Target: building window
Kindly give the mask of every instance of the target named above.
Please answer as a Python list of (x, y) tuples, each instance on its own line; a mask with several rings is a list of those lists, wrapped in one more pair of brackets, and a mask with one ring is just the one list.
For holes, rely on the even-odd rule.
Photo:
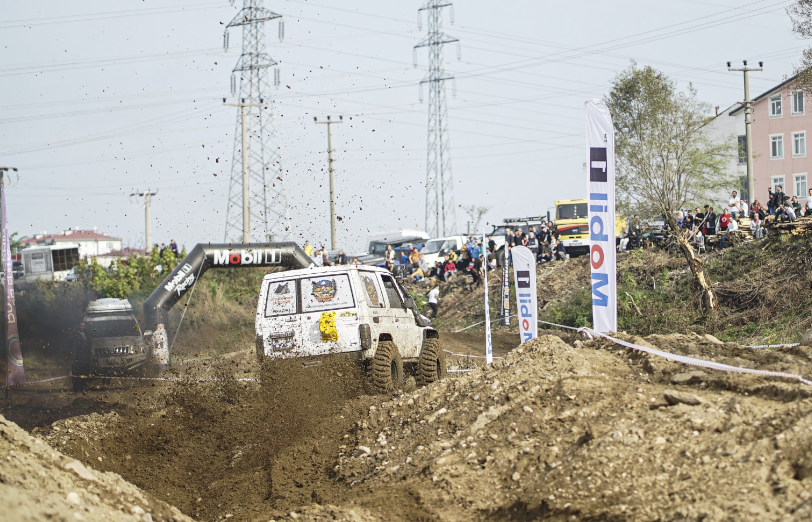
[(800, 157), (806, 155), (805, 146), (805, 131), (792, 133), (793, 139), (793, 157)]
[(746, 135), (739, 135), (738, 138), (738, 164), (741, 165), (746, 164), (747, 158)]
[(770, 135), (770, 155), (771, 159), (782, 159), (784, 155), (783, 150), (783, 134), (776, 135)]
[(795, 191), (795, 195), (801, 198), (807, 196), (807, 174), (806, 173), (802, 174), (795, 174), (794, 177)]
[(770, 118), (777, 118), (782, 116), (782, 98), (780, 94), (770, 98)]
[(791, 95), (792, 99), (792, 114), (797, 115), (804, 114), (804, 93), (800, 90), (796, 90), (798, 91), (793, 91)]
[(783, 176), (771, 176), (771, 187), (773, 192), (776, 192), (777, 188), (779, 185), (783, 187), (784, 187), (785, 177)]

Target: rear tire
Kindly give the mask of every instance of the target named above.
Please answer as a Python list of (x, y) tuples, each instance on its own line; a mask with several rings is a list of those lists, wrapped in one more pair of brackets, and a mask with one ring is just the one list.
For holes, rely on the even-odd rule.
[(391, 341), (379, 341), (375, 355), (370, 363), (370, 378), (373, 389), (378, 393), (384, 394), (393, 392), (403, 387), (404, 374), (402, 361), (397, 346)]
[(445, 356), (439, 345), (439, 340), (435, 338), (430, 338), (425, 340), (418, 364), (417, 378), (419, 385), (426, 385), (444, 379), (447, 373)]

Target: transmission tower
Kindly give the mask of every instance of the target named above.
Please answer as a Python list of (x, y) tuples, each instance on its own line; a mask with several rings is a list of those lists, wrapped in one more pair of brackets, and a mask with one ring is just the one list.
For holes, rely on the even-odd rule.
[(453, 24), (453, 8), (451, 3), (441, 0), (426, 0), (425, 4), (419, 9), (418, 22), (420, 26), (421, 14), (425, 11), (428, 19), (427, 36), (415, 46), (415, 67), (416, 65), (416, 48), (428, 47), (429, 61), (428, 72), (420, 84), (421, 102), (423, 85), (428, 84), (428, 134), (425, 217), (426, 230), (431, 237), (438, 237), (457, 232), (456, 211), (448, 132), (445, 82), (454, 78), (445, 73), (443, 65), (443, 44), (457, 42), (459, 56), (459, 40), (444, 34), (442, 27), (442, 8), (451, 6), (451, 20)]
[[(291, 239), (291, 228), (288, 204), (284, 186), (278, 145), (275, 140), (273, 109), (271, 94), (272, 85), (279, 86), (279, 69), (273, 69), (273, 80), (269, 70), (278, 64), (266, 53), (265, 32), (265, 23), (274, 20), (279, 20), (279, 40), (284, 38), (284, 24), (280, 15), (265, 8), (262, 0), (243, 0), (243, 7), (226, 27), (224, 35), (224, 49), (229, 49), (229, 28), (242, 27), (242, 53), (232, 72), (231, 83), (231, 94), (238, 97), (238, 106), (226, 218), (225, 241), (243, 241), (244, 212), (246, 214), (250, 232), (249, 239), (253, 241), (268, 241), (272, 239)], [(244, 180), (249, 185), (245, 188), (249, 197), (243, 198)]]

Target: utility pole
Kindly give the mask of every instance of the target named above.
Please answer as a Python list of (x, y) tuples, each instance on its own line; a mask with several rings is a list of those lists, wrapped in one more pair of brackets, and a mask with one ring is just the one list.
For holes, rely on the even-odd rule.
[(428, 48), (429, 62), (428, 72), (420, 84), (420, 94), (422, 102), (422, 86), (427, 83), (429, 92), (428, 109), (428, 131), (425, 222), (426, 230), (432, 238), (458, 233), (456, 217), (456, 205), (454, 201), (454, 186), (451, 166), (445, 84), (445, 80), (453, 80), (453, 76), (448, 75), (444, 72), (443, 61), (443, 44), (457, 42), (457, 54), (460, 59), (459, 39), (444, 34), (442, 27), (442, 9), (449, 6), (451, 10), (451, 20), (453, 24), (453, 7), (450, 2), (443, 0), (425, 0), (424, 4), (419, 10), (418, 26), (421, 25), (420, 17), (424, 10), (428, 19), (427, 36), (414, 47), (414, 62), (417, 67), (416, 50), (423, 47)]
[(225, 97), (222, 102), (227, 106), (236, 106), (241, 108), (241, 127), (242, 143), (241, 147), (242, 155), (242, 243), (251, 243), (250, 232), (251, 220), (250, 197), (249, 161), (248, 157), (250, 148), (247, 131), (246, 112), (246, 107), (257, 107), (261, 106), (263, 100), (261, 98), (259, 104), (245, 103), (244, 99), (239, 103), (226, 103)]
[(343, 123), (343, 116), (339, 116), (339, 121), (333, 120), (332, 122), (328, 114), (325, 121), (319, 122), (316, 116), (314, 119), (314, 123), (327, 125), (328, 149), (328, 163), (329, 181), (330, 203), (331, 229), (331, 250), (336, 250), (336, 226), (334, 178), (332, 149), (331, 140), (331, 124)]
[[(231, 94), (241, 101), (236, 121), (227, 206), (224, 240), (250, 242), (252, 221), (256, 240), (268, 241), (272, 238), (292, 238), (292, 228), (280, 159), (278, 139), (275, 135), (272, 88), (280, 85), (279, 64), (267, 53), (266, 36), (266, 22), (277, 21), (279, 42), (284, 39), (284, 24), (280, 15), (264, 7), (264, 0), (242, 0), (242, 8), (227, 25), (224, 34), (224, 49), (229, 50), (229, 30), (241, 29), (242, 35), (242, 53), (232, 71), (231, 82)], [(243, 136), (241, 151), (238, 139), (240, 132)], [(243, 164), (240, 168), (240, 153)], [(243, 213), (240, 220), (240, 208)]]
[(145, 217), (145, 250), (148, 254), (150, 252), (151, 244), (150, 215), (150, 209), (151, 197), (157, 195), (159, 191), (151, 192), (149, 189), (145, 192), (139, 192), (130, 194), (130, 197), (144, 197)]
[(759, 72), (763, 71), (763, 62), (759, 61), (759, 68), (748, 68), (746, 59), (743, 62), (743, 68), (731, 68), (731, 62), (727, 62), (728, 70), (732, 72), (743, 72), (744, 78), (744, 93), (745, 97), (744, 101), (745, 113), (746, 144), (747, 192), (747, 200), (751, 202), (754, 200), (755, 190), (755, 185), (753, 169), (752, 142), (751, 126), (752, 122), (752, 103), (750, 99), (749, 86), (749, 72)]

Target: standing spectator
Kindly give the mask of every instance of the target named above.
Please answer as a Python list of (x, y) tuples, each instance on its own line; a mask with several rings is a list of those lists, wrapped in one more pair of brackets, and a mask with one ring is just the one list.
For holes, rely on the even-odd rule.
[[(320, 249), (315, 251), (311, 257), (312, 262), (313, 262), (316, 267), (322, 267), (323, 265), (323, 256), (321, 251)], [(312, 248), (311, 246), (311, 250), (312, 252)]]
[[(494, 254), (496, 251), (496, 244), (491, 235), (489, 235), (488, 238), (487, 249), (490, 254)], [(812, 200), (812, 197), (810, 197), (810, 200)], [(811, 191), (812, 193), (812, 188)]]
[(805, 215), (808, 216), (812, 215), (812, 188), (808, 189), (808, 194), (806, 202), (806, 210)]
[(639, 248), (642, 244), (642, 224), (638, 214), (634, 214), (633, 219), (629, 222), (628, 229), (630, 242), (631, 244), (631, 248)]
[(513, 246), (514, 234), (512, 230), (513, 229), (508, 228), (507, 230), (506, 228), (505, 239), (505, 249), (508, 250)]
[(422, 255), (418, 249), (410, 246), (410, 251), (408, 259), (412, 269), (416, 269), (419, 268), (420, 260), (422, 259)]
[(474, 259), (478, 259), (481, 254), (482, 256), (482, 247), (481, 242), (475, 242), (473, 247), (471, 248), (472, 258)]
[(336, 265), (346, 265), (347, 263), (347, 257), (343, 250), (344, 249), (340, 249), (336, 256), (335, 255), (334, 261)]
[(717, 228), (716, 233), (727, 231), (730, 225), (731, 221), (736, 221), (731, 219), (731, 216), (728, 209), (725, 208), (722, 215), (720, 216)]
[(179, 251), (178, 246), (174, 239), (170, 239), (170, 247), (172, 251), (176, 258), (180, 257), (179, 256)]
[(384, 261), (388, 264), (394, 265), (396, 260), (396, 253), (393, 249), (391, 244), (386, 246), (386, 250), (384, 254)]
[(707, 236), (716, 233), (717, 220), (717, 216), (714, 211), (713, 207), (707, 206), (707, 211), (705, 218), (705, 223), (703, 231), (703, 235)]
[(539, 242), (535, 235), (534, 231), (530, 231), (527, 243), (527, 248), (529, 248), (533, 254), (533, 258), (536, 259), (538, 256), (540, 248)]
[(439, 287), (436, 286), (430, 290), (428, 294), (428, 304), (431, 309), (432, 313), (430, 318), (433, 319), (437, 317), (439, 300)]
[(757, 213), (752, 213), (752, 219), (750, 225), (750, 229), (751, 233), (755, 239), (762, 239), (762, 225), (760, 215)]
[(166, 247), (165, 243), (161, 243), (159, 254), (160, 257), (163, 258), (165, 252), (167, 247)]
[(770, 210), (770, 214), (773, 215), (780, 209), (783, 204), (784, 196), (783, 189), (782, 185), (777, 185), (775, 194), (770, 189), (769, 193), (771, 200)]
[(728, 203), (728, 210), (733, 217), (734, 220), (739, 218), (738, 217), (741, 212), (741, 199), (736, 191), (734, 189)]
[(361, 263), (357, 257), (354, 257), (351, 262), (351, 263), (353, 266), (357, 266), (361, 265)]
[(619, 237), (618, 252), (626, 252), (629, 241), (628, 234), (626, 230), (622, 230)]
[(331, 262), (329, 260), (328, 252), (326, 248), (323, 246), (321, 247), (322, 265), (323, 266), (332, 266)]
[(482, 281), (483, 267), (483, 260), (484, 258), (481, 254), (479, 257), (474, 259), (472, 265), (469, 270), (469, 272), (472, 276), (474, 285), (475, 288), (480, 285)]
[(314, 252), (313, 248), (310, 244), (309, 241), (306, 241), (304, 246), (303, 249), (305, 253), (308, 257), (312, 257)]
[(514, 237), (514, 246), (527, 246), (527, 237), (522, 228), (518, 228)]
[(695, 217), (692, 210), (688, 208), (687, 214), (684, 220), (684, 228), (689, 232), (693, 231), (694, 226), (695, 222)]

